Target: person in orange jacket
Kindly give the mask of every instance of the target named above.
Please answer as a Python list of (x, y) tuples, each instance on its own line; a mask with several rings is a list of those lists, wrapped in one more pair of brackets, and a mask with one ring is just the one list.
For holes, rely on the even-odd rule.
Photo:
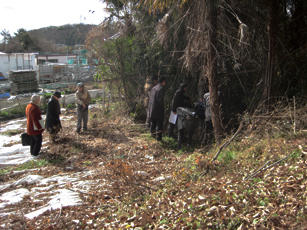
[(33, 95), (31, 99), (31, 103), (28, 104), (26, 108), (27, 128), (27, 133), (31, 138), (31, 142), (30, 149), (31, 155), (36, 156), (38, 156), (40, 152), (42, 144), (42, 134), (44, 131), (43, 123), (42, 120), (41, 111), (39, 107), (40, 101), (40, 96), (38, 95)]

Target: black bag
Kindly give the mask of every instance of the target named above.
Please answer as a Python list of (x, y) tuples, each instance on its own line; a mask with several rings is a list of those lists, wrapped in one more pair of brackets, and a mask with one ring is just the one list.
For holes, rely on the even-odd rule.
[(21, 133), (21, 137), (22, 145), (25, 146), (30, 146), (32, 141), (31, 135), (30, 137), (27, 133), (23, 133), (22, 135)]
[(204, 120), (205, 118), (205, 111), (206, 109), (204, 103), (200, 102), (194, 105), (196, 106), (194, 107), (196, 115), (201, 119)]

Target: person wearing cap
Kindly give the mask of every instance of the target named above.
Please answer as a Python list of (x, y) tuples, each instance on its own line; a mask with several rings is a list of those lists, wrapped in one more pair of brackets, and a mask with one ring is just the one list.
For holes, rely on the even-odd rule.
[(46, 122), (46, 128), (50, 135), (51, 140), (52, 142), (56, 142), (58, 132), (62, 129), (62, 127), (60, 119), (60, 115), (61, 113), (59, 100), (61, 97), (61, 93), (59, 92), (55, 92), (50, 99), (48, 103), (47, 109)]
[(42, 144), (42, 134), (44, 130), (42, 119), (42, 115), (41, 111), (39, 107), (40, 101), (40, 96), (38, 95), (33, 95), (31, 99), (31, 102), (27, 105), (26, 109), (27, 127), (27, 134), (31, 137), (31, 141), (30, 150), (32, 156), (38, 156), (40, 152)]
[[(177, 112), (177, 108), (180, 107), (188, 107), (189, 105), (189, 97), (186, 96), (187, 86), (187, 84), (185, 83), (181, 83), (173, 98), (171, 106), (171, 112), (174, 114), (178, 113)], [(176, 125), (176, 123), (174, 124), (170, 122), (169, 121), (168, 136), (170, 137), (174, 137), (174, 135), (173, 131)]]
[(91, 99), (90, 95), (88, 91), (85, 87), (83, 83), (78, 83), (77, 86), (77, 91), (75, 95), (76, 96), (77, 112), (77, 133), (80, 133), (82, 126), (82, 121), (83, 123), (83, 130), (86, 131), (87, 131), (88, 116), (88, 108), (91, 101)]

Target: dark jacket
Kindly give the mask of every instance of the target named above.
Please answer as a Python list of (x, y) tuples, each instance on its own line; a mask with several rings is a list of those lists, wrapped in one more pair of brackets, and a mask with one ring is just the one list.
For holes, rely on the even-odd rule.
[(61, 114), (59, 101), (57, 100), (52, 96), (48, 103), (46, 119), (46, 128), (47, 130), (51, 130), (55, 128), (53, 127), (61, 128), (60, 114)]
[(181, 86), (176, 92), (173, 98), (171, 107), (172, 111), (176, 113), (178, 107), (189, 107), (189, 98), (185, 95), (184, 88), (186, 86)]
[(38, 135), (42, 134), (44, 130), (40, 123), (41, 119), (42, 120), (40, 107), (32, 103), (29, 103), (26, 108), (27, 126), (27, 134), (30, 135)]
[(153, 86), (148, 93), (148, 102), (147, 113), (147, 117), (146, 121), (149, 122), (150, 120), (151, 115), (153, 106), (154, 92), (153, 88), (155, 87)]
[(151, 92), (152, 102), (152, 108), (150, 116), (151, 120), (163, 120), (164, 118), (164, 87), (160, 85), (162, 84), (157, 84), (156, 86), (152, 88)]

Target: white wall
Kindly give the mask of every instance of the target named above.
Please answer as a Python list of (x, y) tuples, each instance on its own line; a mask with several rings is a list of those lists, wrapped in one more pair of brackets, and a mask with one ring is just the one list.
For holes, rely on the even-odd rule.
[[(63, 55), (56, 56), (50, 55), (52, 56), (42, 56), (38, 56), (38, 60), (44, 60), (48, 62), (49, 59), (50, 60), (57, 60), (57, 63), (64, 64), (68, 64), (68, 59), (75, 58), (77, 57), (74, 55), (67, 55), (69, 56)], [(48, 57), (48, 61), (47, 58), (47, 57)]]
[(6, 78), (8, 77), (8, 72), (10, 68), (10, 64), (9, 57), (7, 54), (0, 54), (0, 73), (1, 71)]
[(0, 56), (0, 72), (2, 72), (5, 77), (8, 78), (8, 75), (9, 71), (20, 70), (29, 70), (27, 69), (37, 70), (36, 60), (35, 56), (37, 55), (34, 53), (19, 53), (5, 54), (1, 53)]

